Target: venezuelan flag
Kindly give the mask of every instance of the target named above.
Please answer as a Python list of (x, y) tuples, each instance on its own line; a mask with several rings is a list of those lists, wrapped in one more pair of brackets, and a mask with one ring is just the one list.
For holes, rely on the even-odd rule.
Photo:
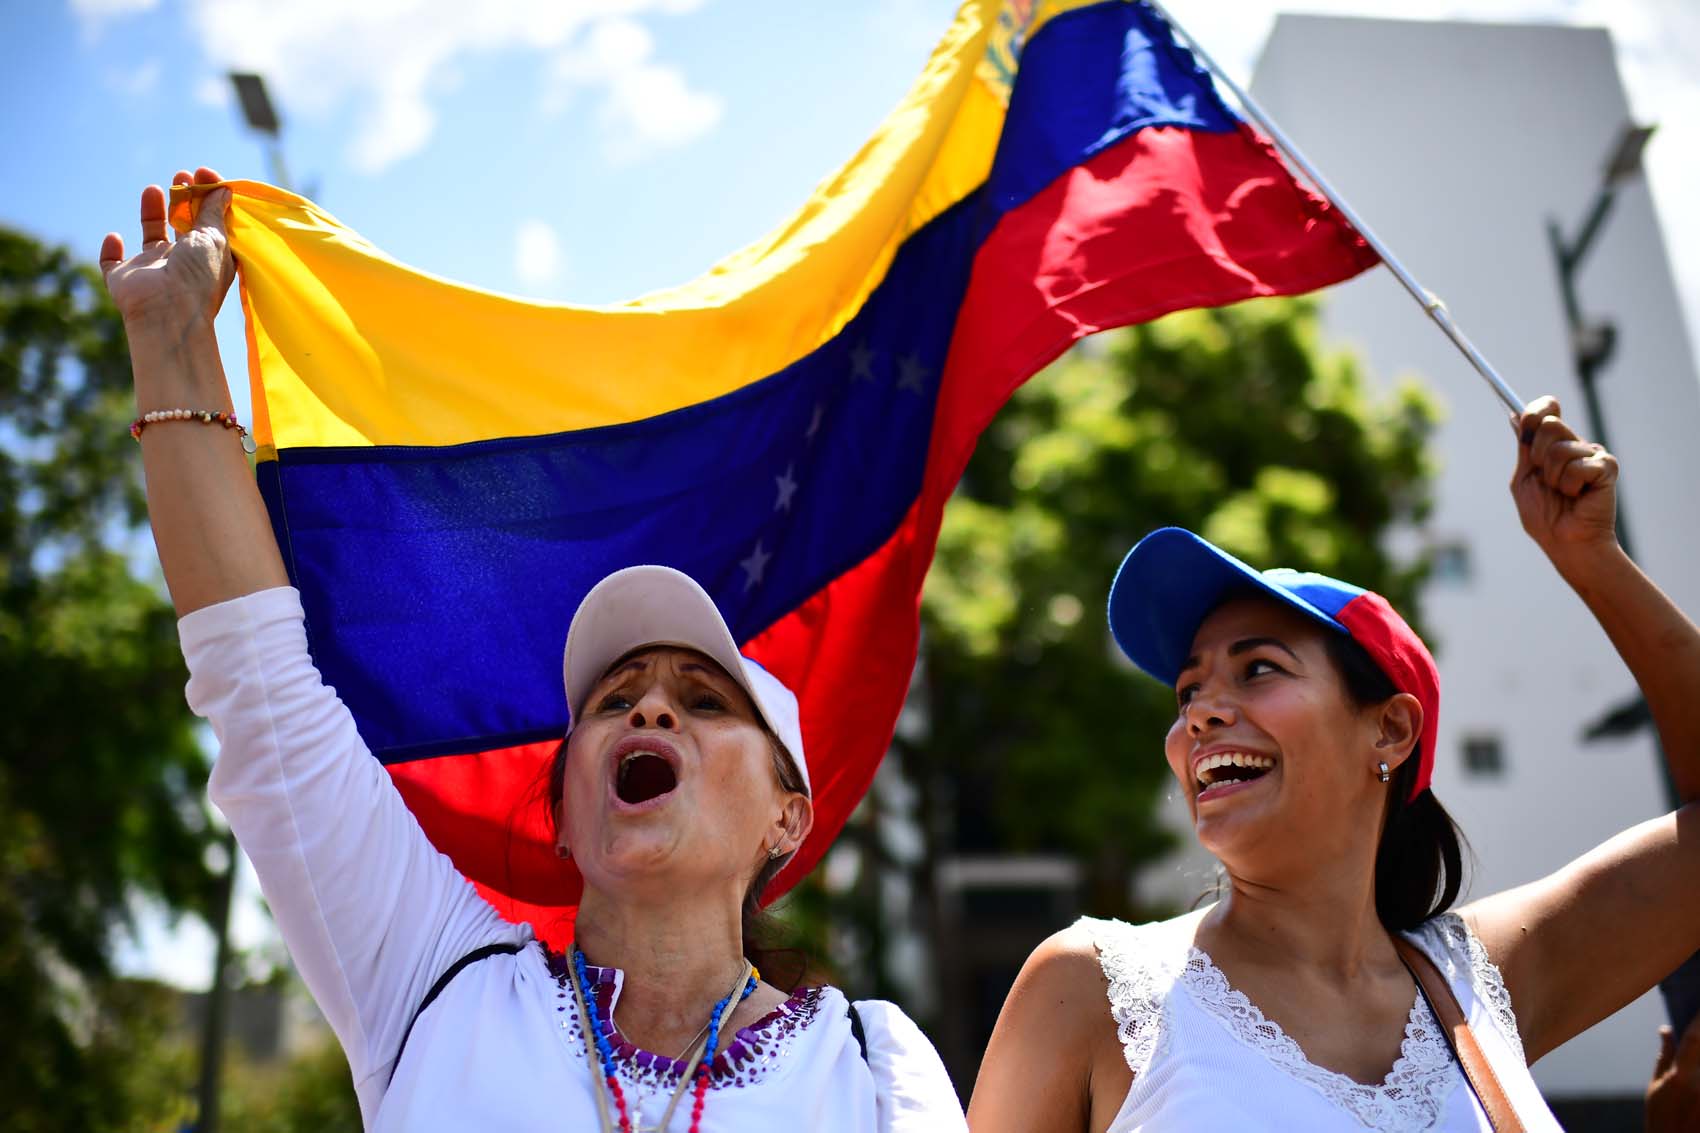
[[(506, 912), (560, 941), (578, 893), (576, 875), (551, 854), (537, 795), (542, 767), (568, 722), (559, 673), (563, 635), (580, 596), (608, 571), (641, 561), (671, 564), (703, 582), (750, 653), (797, 691), (819, 819), (782, 886), (814, 866), (869, 785), (904, 701), (917, 649), (919, 597), (947, 500), (981, 431), (1014, 388), (1083, 335), (1183, 308), (1317, 289), (1368, 268), (1376, 259), (1331, 207), (1296, 183), (1270, 146), (1222, 103), (1211, 82), (1150, 7), (1121, 0), (967, 0), (914, 88), (863, 148), (778, 229), (686, 285), (607, 308), (525, 302), (437, 279), (393, 261), (308, 201), (262, 184), (235, 182), (228, 232), (240, 262), (261, 484), (292, 579), (303, 593), (312, 653), (433, 840)], [(194, 199), (186, 192), (173, 213), (186, 226)]]

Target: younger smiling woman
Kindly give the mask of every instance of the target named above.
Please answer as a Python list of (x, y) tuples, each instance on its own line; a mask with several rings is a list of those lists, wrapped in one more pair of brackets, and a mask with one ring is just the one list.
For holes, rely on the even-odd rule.
[(100, 263), (130, 340), (150, 519), (190, 670), (190, 705), (211, 720), (221, 746), (210, 790), (251, 859), (292, 957), (347, 1053), (367, 1128), (389, 1130), (827, 1131), (831, 1133), (929, 1133), (963, 1128), (962, 1113), (937, 1055), (914, 1024), (890, 1003), (850, 1004), (831, 987), (788, 994), (761, 981), (746, 958), (745, 916), (764, 885), (808, 834), (812, 813), (795, 697), (771, 675), (743, 659), (710, 597), (688, 577), (662, 567), (634, 567), (607, 577), (583, 601), (568, 632), (563, 678), (574, 725), (555, 762), (550, 785), (561, 853), (574, 857), (585, 882), (570, 954), (548, 955), (526, 926), (505, 923), (428, 840), (309, 658), (299, 595), (291, 587), (233, 420), (212, 323), (235, 272), (222, 224), (229, 190), (210, 192), (190, 233), (169, 244), (163, 191), (152, 185), (141, 194), (142, 251), (127, 259), (119, 236), (106, 237)]
[[(1332, 579), (1289, 571), (1257, 572), (1189, 533), (1171, 528), (1150, 534), (1126, 558), (1110, 595), (1110, 625), (1120, 645), (1143, 670), (1176, 688), (1177, 714), (1164, 748), (1203, 845), (1223, 863), (1231, 885), (1213, 907), (1143, 927), (1088, 919), (1046, 941), (1030, 958), (1005, 1003), (980, 1073), (969, 1114), (975, 1133), (1013, 1131), (1482, 1130), (1492, 1127), (1435, 1018), (1454, 999), (1523, 1129), (1558, 1131), (1526, 1066), (1643, 993), (1700, 946), (1700, 690), (1700, 633), (1621, 552), (1614, 535), (1616, 462), (1598, 446), (1577, 439), (1548, 398), (1523, 413), (1512, 491), (1523, 525), (1604, 627), (1645, 693), (1685, 807), (1628, 831), (1547, 878), (1449, 911), (1460, 887), (1458, 833), (1430, 790), (1439, 702), (1436, 670), (1425, 646), (1383, 599)], [(1438, 969), (1434, 1010), (1413, 981), (1426, 956)], [(1417, 947), (1408, 969), (1395, 938)]]

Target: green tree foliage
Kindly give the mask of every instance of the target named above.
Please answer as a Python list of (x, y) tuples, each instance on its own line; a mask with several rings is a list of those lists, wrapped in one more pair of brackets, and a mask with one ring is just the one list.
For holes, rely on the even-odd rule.
[(898, 745), (910, 778), (922, 788), (934, 851), (1065, 851), (1085, 864), (1091, 911), (1127, 916), (1130, 876), (1170, 844), (1153, 813), (1169, 782), (1160, 744), (1174, 713), (1172, 692), (1134, 673), (1110, 642), (1103, 613), (1113, 572), (1131, 545), (1152, 528), (1171, 524), (1189, 527), (1253, 564), (1319, 570), (1379, 590), (1409, 612), (1422, 568), (1396, 566), (1380, 545), (1392, 524), (1422, 519), (1428, 504), (1425, 440), (1436, 417), (1432, 403), (1411, 383), (1377, 398), (1352, 356), (1318, 347), (1315, 306), (1304, 300), (1272, 300), (1177, 315), (1096, 340), (1024, 386), (984, 436), (946, 518), (924, 599), (923, 690), (928, 723), (923, 739)]
[(110, 976), (109, 952), (135, 894), (150, 894), (177, 911), (203, 908), (212, 888), (203, 857), (211, 831), (203, 800), (206, 765), (181, 693), (186, 676), (176, 641), (174, 616), (155, 585), (131, 566), (147, 556), (137, 453), (125, 430), (132, 411), (131, 378), (122, 325), (94, 271), (22, 234), (0, 228), (0, 682), (7, 710), (0, 714), (0, 1019), (5, 1020), (7, 1058), (0, 1059), (0, 1091), (10, 1129), (125, 1128), (142, 1087), (122, 1073), (125, 1056), (104, 1037), (117, 1032), (132, 1051), (156, 1013), (126, 1001)]
[(221, 1102), (221, 1124), (224, 1129), (246, 1133), (361, 1133), (362, 1123), (348, 1063), (336, 1041), (327, 1036), (323, 1041), (283, 1062), (261, 1065), (233, 1058)]

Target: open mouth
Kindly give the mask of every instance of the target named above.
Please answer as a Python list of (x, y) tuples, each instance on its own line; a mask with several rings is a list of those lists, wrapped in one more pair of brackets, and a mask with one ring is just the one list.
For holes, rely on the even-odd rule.
[(617, 768), (615, 787), (617, 797), (626, 804), (635, 805), (653, 800), (674, 791), (678, 783), (677, 773), (671, 763), (661, 755), (646, 750), (637, 750), (624, 755)]
[(1199, 761), (1194, 769), (1201, 796), (1215, 788), (1224, 788), (1231, 785), (1251, 782), (1269, 773), (1275, 767), (1275, 760), (1269, 756), (1243, 752), (1227, 752), (1209, 756)]

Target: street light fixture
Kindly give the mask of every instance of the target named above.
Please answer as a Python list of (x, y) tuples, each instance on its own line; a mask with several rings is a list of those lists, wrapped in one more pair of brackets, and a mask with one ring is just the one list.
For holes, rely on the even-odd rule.
[(254, 73), (231, 72), (229, 76), (234, 88), (246, 125), (265, 137), (265, 147), (273, 183), (284, 190), (292, 191), (281, 148), (281, 120), (270, 98), (262, 76)]
[(232, 72), (230, 78), (234, 86), (245, 119), (249, 127), (276, 138), (280, 133), (281, 122), (270, 99), (262, 77), (257, 74)]
[[(1657, 127), (1650, 125), (1638, 125), (1631, 122), (1624, 124), (1602, 170), (1602, 181), (1593, 203), (1574, 241), (1566, 243), (1556, 222), (1549, 222), (1549, 230), (1561, 268), (1561, 275), (1568, 279), (1590, 247), (1614, 201), (1617, 189), (1639, 177), (1642, 171), (1641, 158), (1646, 145)], [(1567, 307), (1574, 297), (1567, 296)]]
[(1617, 146), (1608, 160), (1604, 172), (1605, 183), (1611, 185), (1621, 184), (1640, 175), (1641, 171), (1641, 157), (1648, 141), (1657, 129), (1656, 125), (1639, 125), (1628, 122), (1620, 133)]
[[(1581, 311), (1575, 284), (1576, 272), (1595, 239), (1614, 202), (1618, 188), (1640, 176), (1642, 152), (1656, 127), (1630, 123), (1623, 126), (1603, 167), (1601, 184), (1574, 240), (1567, 240), (1557, 219), (1548, 219), (1548, 232), (1557, 267), (1574, 365), (1582, 388), (1594, 440), (1610, 448), (1601, 407), (1596, 388), (1597, 375), (1613, 354), (1617, 339), (1616, 325), (1605, 319), (1586, 319)], [(1631, 548), (1621, 506), (1618, 513), (1618, 535), (1627, 552)]]

